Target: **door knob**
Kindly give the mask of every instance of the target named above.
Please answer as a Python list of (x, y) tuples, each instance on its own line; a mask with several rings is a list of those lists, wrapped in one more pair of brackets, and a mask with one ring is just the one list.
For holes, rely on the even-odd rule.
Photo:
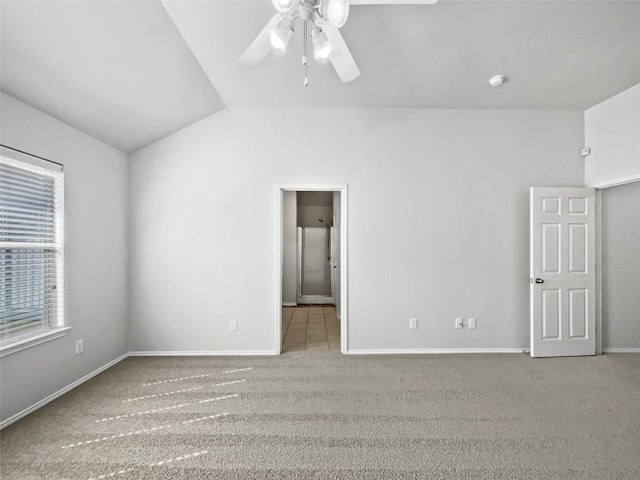
[(539, 278), (536, 278), (535, 281), (536, 284), (540, 284), (544, 283), (544, 280)]

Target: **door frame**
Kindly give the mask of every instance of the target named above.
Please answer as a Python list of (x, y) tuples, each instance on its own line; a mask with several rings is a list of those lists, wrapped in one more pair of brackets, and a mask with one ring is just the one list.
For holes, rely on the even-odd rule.
[(275, 351), (276, 355), (280, 355), (282, 350), (282, 298), (283, 258), (283, 197), (285, 191), (328, 191), (340, 193), (340, 310), (338, 314), (340, 321), (340, 327), (341, 353), (347, 354), (348, 289), (348, 260), (347, 256), (348, 252), (347, 244), (348, 240), (347, 229), (348, 222), (347, 217), (348, 213), (347, 184), (277, 184), (276, 189), (276, 251), (275, 276), (276, 280), (275, 299), (276, 312), (275, 317)]
[(595, 289), (595, 296), (596, 308), (595, 312), (596, 340), (596, 355), (603, 355), (602, 340), (603, 335), (602, 326), (602, 282), (603, 278), (602, 265), (602, 226), (601, 203), (601, 189), (596, 187), (595, 196), (595, 202), (596, 206), (595, 217), (595, 280), (596, 284)]

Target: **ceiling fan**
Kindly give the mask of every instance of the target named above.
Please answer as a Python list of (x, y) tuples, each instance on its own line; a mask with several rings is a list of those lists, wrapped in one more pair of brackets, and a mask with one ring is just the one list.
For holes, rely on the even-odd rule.
[[(277, 12), (258, 35), (239, 59), (237, 63), (244, 66), (252, 66), (260, 63), (274, 48), (284, 52), (293, 34), (294, 22), (298, 19), (303, 20), (305, 53), (302, 60), (306, 70), (307, 34), (307, 25), (311, 22), (311, 37), (315, 59), (329, 59), (343, 83), (352, 81), (360, 75), (360, 71), (339, 30), (345, 24), (348, 17), (350, 4), (355, 5), (388, 4), (392, 5), (407, 4), (435, 4), (439, 0), (275, 0), (271, 0)], [(309, 85), (305, 74), (305, 86)]]

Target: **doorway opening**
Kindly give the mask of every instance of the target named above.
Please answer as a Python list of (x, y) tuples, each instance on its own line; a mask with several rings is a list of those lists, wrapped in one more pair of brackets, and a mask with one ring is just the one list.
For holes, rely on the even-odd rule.
[[(334, 291), (336, 281), (332, 274), (337, 268), (335, 253), (336, 246), (334, 220), (337, 216), (334, 210), (334, 197), (339, 192), (325, 191), (296, 191), (295, 195), (296, 225), (296, 305), (323, 304), (335, 305)], [(291, 226), (286, 218), (282, 226), (284, 235)], [(287, 292), (283, 290), (283, 303), (290, 303)], [(293, 203), (293, 196), (285, 193), (285, 204), (288, 200)], [(283, 287), (288, 280), (286, 268), (284, 274)], [(285, 252), (284, 262), (286, 267), (289, 257)]]
[(347, 309), (346, 214), (347, 210), (346, 185), (279, 185), (277, 189), (277, 234), (278, 242), (276, 294), (277, 309), (276, 320), (276, 352), (301, 351), (340, 351), (346, 354), (347, 346)]

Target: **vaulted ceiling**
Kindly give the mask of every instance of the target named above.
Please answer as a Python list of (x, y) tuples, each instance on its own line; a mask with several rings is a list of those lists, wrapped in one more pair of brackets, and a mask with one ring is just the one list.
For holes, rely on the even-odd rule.
[[(354, 5), (342, 33), (362, 73), (351, 83), (341, 83), (330, 64), (309, 63), (309, 87), (303, 87), (302, 30), (299, 23), (286, 53), (271, 54), (261, 64), (248, 69), (234, 63), (274, 14), (269, 0), (75, 1), (0, 1), (2, 71), (1, 90), (125, 152), (133, 152), (225, 107), (335, 107), (521, 109), (586, 109), (640, 82), (640, 1), (565, 1), (441, 0), (435, 5)], [(499, 89), (488, 86), (488, 78), (501, 72), (508, 79)]]
[(1, 86), (3, 91), (125, 152), (132, 152), (223, 108), (223, 102), (164, 9), (159, 2), (133, 1), (2, 1), (0, 6), (2, 67)]

